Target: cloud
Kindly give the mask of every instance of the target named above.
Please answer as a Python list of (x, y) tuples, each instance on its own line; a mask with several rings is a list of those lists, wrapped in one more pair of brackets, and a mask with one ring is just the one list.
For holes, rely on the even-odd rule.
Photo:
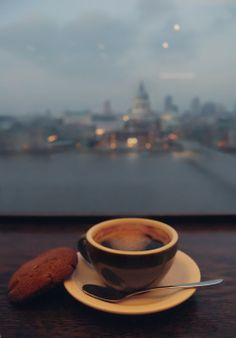
[(86, 71), (102, 73), (107, 67), (118, 67), (120, 59), (133, 43), (135, 36), (132, 27), (122, 20), (110, 17), (106, 14), (97, 12), (85, 15), (67, 24), (62, 26), (48, 19), (38, 18), (28, 18), (12, 25), (0, 29), (0, 44), (2, 48), (15, 55), (26, 59), (30, 62), (48, 70), (64, 76), (70, 76), (82, 74), (86, 74)]
[[(164, 90), (168, 92), (171, 81), (160, 81), (160, 73), (181, 74), (195, 73), (194, 86), (181, 84), (182, 100), (186, 100), (185, 90), (197, 92), (196, 82), (202, 80), (199, 86), (206, 96), (211, 90), (210, 81), (220, 68), (226, 74), (219, 77), (219, 82), (234, 98), (234, 87), (227, 84), (227, 74), (235, 69), (233, 38), (235, 30), (235, 6), (232, 2), (228, 5), (217, 1), (217, 7), (209, 0), (207, 5), (204, 1), (170, 0), (138, 0), (124, 8), (116, 2), (117, 10), (103, 1), (100, 10), (89, 4), (79, 10), (79, 5), (75, 8), (70, 4), (70, 9), (66, 2), (61, 1), (60, 13), (53, 14), (55, 1), (46, 7), (46, 2), (33, 1), (36, 5), (28, 9), (28, 0), (22, 0), (24, 5), (21, 11), (15, 16), (21, 0), (13, 0), (16, 6), (13, 14), (8, 10), (9, 17), (3, 18), (0, 27), (0, 64), (1, 68), (0, 89), (1, 106), (11, 107), (16, 110), (34, 110), (42, 107), (56, 109), (98, 107), (103, 99), (110, 97), (118, 110), (127, 109), (135, 92), (137, 83), (141, 80), (145, 81), (154, 101), (158, 93), (165, 95)], [(181, 29), (177, 32), (173, 30), (174, 23), (180, 23)], [(180, 90), (175, 79), (172, 92)], [(166, 40), (170, 47), (165, 49), (161, 46)], [(0, 11), (4, 3), (7, 7), (6, 0), (0, 4)], [(211, 66), (211, 74), (206, 71)], [(230, 45), (231, 53), (227, 53)], [(71, 15), (73, 7), (75, 14)], [(168, 82), (165, 88), (163, 82)], [(63, 17), (63, 9), (66, 13)]]
[(158, 25), (158, 20), (161, 20), (166, 17), (167, 12), (169, 14), (167, 15), (172, 15), (176, 8), (174, 0), (138, 0), (137, 6), (141, 19), (150, 20), (154, 19)]
[(23, 1), (19, 0), (10, 0), (12, 1), (6, 0), (1, 0), (0, 3), (0, 9), (4, 9), (4, 8), (9, 6), (11, 7), (12, 5), (16, 5), (22, 3), (23, 3), (27, 0), (21, 0)]
[[(90, 12), (66, 24), (62, 25), (46, 18), (38, 17), (28, 17), (16, 23), (0, 28), (0, 64), (4, 66), (0, 83), (0, 87), (4, 88), (5, 99), (1, 100), (1, 104), (5, 103), (5, 108), (15, 105), (18, 110), (30, 110), (34, 107), (51, 107), (59, 110), (59, 106), (66, 108), (71, 107), (94, 107), (94, 102), (107, 97), (107, 92), (115, 96), (122, 95), (121, 84), (128, 75), (129, 71), (129, 65), (124, 63), (125, 56), (135, 43), (136, 36), (133, 27), (125, 21), (110, 16), (103, 12)], [(13, 102), (7, 104), (6, 88), (11, 92), (17, 93)]]

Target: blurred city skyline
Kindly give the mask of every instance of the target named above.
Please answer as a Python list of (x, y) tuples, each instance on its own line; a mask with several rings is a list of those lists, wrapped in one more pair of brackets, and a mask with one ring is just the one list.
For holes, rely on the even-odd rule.
[(139, 81), (143, 80), (147, 88), (154, 111), (162, 110), (165, 96), (171, 94), (182, 112), (188, 108), (192, 99), (197, 96), (204, 102), (212, 102), (225, 105), (228, 111), (233, 111), (236, 99), (234, 85), (236, 75), (234, 38), (236, 21), (236, 4), (230, 0), (219, 1), (139, 0), (130, 0), (123, 4), (113, 0), (93, 1), (88, 2), (71, 0), (67, 1), (25, 0), (15, 1), (1, 1), (0, 6), (0, 114), (11, 114), (15, 115), (50, 110), (56, 114), (67, 110), (89, 109), (93, 111), (100, 111), (104, 100), (110, 99), (115, 112), (126, 112), (132, 105), (132, 99), (135, 95)]

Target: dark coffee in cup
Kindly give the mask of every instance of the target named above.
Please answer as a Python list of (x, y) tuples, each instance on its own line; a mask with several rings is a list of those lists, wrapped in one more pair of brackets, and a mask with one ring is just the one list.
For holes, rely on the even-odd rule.
[(145, 225), (142, 226), (128, 223), (128, 224), (107, 227), (102, 229), (97, 233), (95, 234), (94, 239), (97, 243), (103, 246), (114, 250), (129, 251), (145, 251), (160, 248), (168, 243), (170, 240), (166, 233), (154, 227)]
[(105, 284), (118, 290), (128, 291), (139, 290), (147, 287), (154, 282), (158, 282), (165, 275), (172, 265), (177, 250), (178, 236), (177, 232), (171, 226), (155, 220), (140, 218), (121, 218), (104, 221), (93, 226), (79, 239), (78, 248), (83, 257), (92, 265), (101, 279)]

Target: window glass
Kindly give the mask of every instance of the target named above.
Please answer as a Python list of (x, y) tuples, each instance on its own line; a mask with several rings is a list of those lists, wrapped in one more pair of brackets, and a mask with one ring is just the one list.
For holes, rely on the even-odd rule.
[(233, 0), (131, 0), (122, 1), (110, 0), (91, 1), (72, 0), (2, 0), (0, 6), (0, 214), (128, 214), (234, 214), (236, 202), (236, 102), (235, 89), (236, 67), (235, 53), (236, 5)]

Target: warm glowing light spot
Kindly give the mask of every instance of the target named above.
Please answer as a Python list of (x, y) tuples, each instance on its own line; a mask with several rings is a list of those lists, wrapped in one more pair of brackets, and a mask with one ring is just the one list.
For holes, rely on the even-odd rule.
[(228, 144), (227, 140), (221, 140), (217, 142), (217, 147), (222, 149), (227, 148)]
[(178, 138), (177, 134), (173, 133), (171, 133), (168, 135), (168, 139), (172, 141), (178, 140), (176, 139)]
[(124, 115), (122, 118), (124, 122), (126, 122), (130, 119), (128, 115)]
[(110, 148), (114, 150), (115, 148), (116, 150), (117, 146), (116, 142), (111, 142), (110, 147)]
[(173, 29), (176, 31), (180, 31), (180, 25), (178, 24), (174, 24)]
[(162, 47), (165, 49), (169, 48), (169, 43), (165, 41), (165, 42), (162, 43)]
[(58, 136), (56, 135), (50, 135), (50, 137), (49, 135), (47, 139), (49, 143), (52, 143), (56, 141), (57, 139), (58, 141)]
[(97, 136), (101, 136), (104, 135), (105, 131), (103, 128), (97, 128), (96, 130), (96, 134)]
[(145, 147), (147, 150), (151, 149), (152, 146), (151, 143), (147, 143), (146, 142)]
[(135, 137), (131, 137), (127, 139), (127, 146), (130, 148), (135, 147), (138, 143), (138, 139)]

